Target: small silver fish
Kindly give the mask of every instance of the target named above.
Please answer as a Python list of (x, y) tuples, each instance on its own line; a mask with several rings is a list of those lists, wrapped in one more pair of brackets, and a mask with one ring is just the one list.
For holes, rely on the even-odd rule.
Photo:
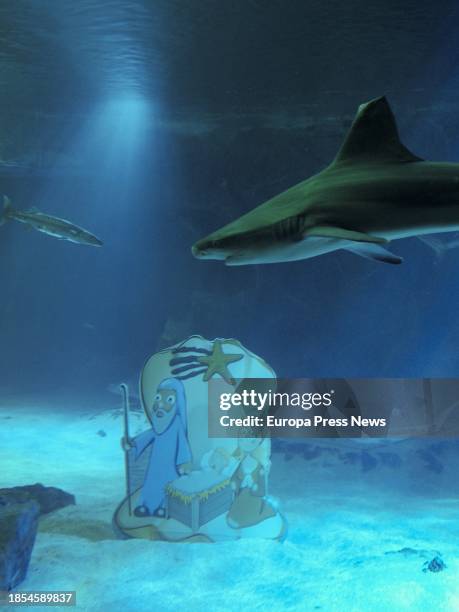
[(41, 232), (59, 239), (81, 244), (93, 246), (102, 246), (102, 241), (92, 234), (84, 229), (66, 220), (43, 213), (37, 209), (33, 208), (25, 212), (19, 211), (12, 207), (9, 197), (3, 196), (3, 214), (0, 218), (0, 226), (9, 220), (15, 220)]

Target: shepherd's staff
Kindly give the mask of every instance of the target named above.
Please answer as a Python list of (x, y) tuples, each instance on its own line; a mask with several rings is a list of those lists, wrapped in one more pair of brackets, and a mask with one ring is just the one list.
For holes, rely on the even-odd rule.
[(127, 448), (129, 444), (130, 439), (129, 434), (129, 399), (128, 388), (126, 384), (122, 383), (120, 387), (123, 393), (124, 403), (124, 437), (127, 443), (124, 445), (125, 457), (125, 466), (126, 484), (126, 488), (128, 500), (128, 505), (129, 515), (133, 514), (132, 513), (131, 502), (131, 490), (130, 475), (129, 452), (129, 448)]

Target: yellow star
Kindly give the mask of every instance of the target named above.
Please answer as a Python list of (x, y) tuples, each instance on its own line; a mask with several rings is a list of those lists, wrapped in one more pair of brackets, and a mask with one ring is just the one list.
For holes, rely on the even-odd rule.
[(220, 340), (215, 340), (213, 347), (213, 351), (211, 355), (198, 357), (199, 362), (207, 366), (207, 370), (204, 374), (203, 379), (206, 382), (216, 374), (218, 374), (229, 384), (234, 384), (235, 382), (228, 369), (229, 364), (240, 360), (244, 356), (241, 354), (227, 354), (223, 352), (221, 342)]

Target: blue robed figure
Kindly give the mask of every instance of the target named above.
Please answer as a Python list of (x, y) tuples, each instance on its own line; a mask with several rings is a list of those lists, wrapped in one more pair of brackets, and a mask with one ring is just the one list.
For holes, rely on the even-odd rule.
[(147, 416), (152, 424), (152, 428), (138, 435), (131, 441), (136, 460), (149, 446), (153, 445), (141, 492), (140, 503), (134, 510), (134, 514), (139, 517), (150, 516), (165, 516), (165, 501), (167, 484), (176, 479), (184, 469), (184, 464), (191, 462), (192, 456), (187, 436), (186, 394), (183, 384), (178, 378), (166, 378), (159, 384), (153, 404), (149, 411), (146, 407)]

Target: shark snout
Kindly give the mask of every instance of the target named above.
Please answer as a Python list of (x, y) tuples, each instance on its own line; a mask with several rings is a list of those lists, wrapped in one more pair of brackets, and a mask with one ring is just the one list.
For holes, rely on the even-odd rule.
[(192, 253), (195, 258), (200, 259), (205, 258), (207, 252), (205, 248), (199, 245), (199, 243), (197, 243), (193, 245), (191, 249)]
[(215, 260), (220, 259), (225, 259), (225, 255), (221, 249), (219, 249), (215, 241), (208, 239), (204, 239), (195, 243), (192, 247), (192, 253), (195, 258), (200, 259), (211, 259)]

